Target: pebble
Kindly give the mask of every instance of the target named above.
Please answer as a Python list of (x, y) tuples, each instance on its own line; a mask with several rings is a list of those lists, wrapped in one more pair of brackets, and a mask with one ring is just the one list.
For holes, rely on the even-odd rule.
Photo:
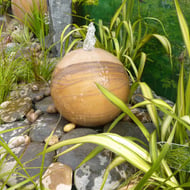
[(43, 99), (44, 95), (43, 93), (42, 95), (38, 95), (34, 97), (34, 101), (39, 101)]
[(27, 131), (30, 130), (30, 126), (28, 121), (26, 120), (22, 121), (18, 121), (10, 123), (7, 123), (0, 125), (1, 139), (2, 137), (7, 144), (9, 142), (11, 138), (18, 136), (27, 135)]
[(46, 188), (52, 190), (71, 190), (72, 186), (72, 172), (73, 174), (71, 167), (67, 165), (63, 164), (59, 162), (54, 162), (56, 163), (53, 163), (48, 167), (46, 171), (42, 177), (42, 183), (45, 189)]
[(48, 86), (44, 91), (44, 96), (50, 96), (50, 88)]
[(32, 109), (27, 113), (26, 117), (28, 121), (32, 123), (36, 121), (42, 113), (42, 112), (43, 111), (39, 110), (34, 111), (34, 109)]
[[(143, 123), (151, 122), (151, 119), (149, 114), (147, 110), (143, 108), (133, 108), (135, 109), (131, 109), (132, 113)], [(132, 119), (127, 115), (122, 119), (125, 121), (132, 121)]]
[(39, 89), (38, 85), (34, 84), (33, 86), (32, 84), (32, 91), (39, 91)]
[(51, 146), (59, 142), (59, 139), (57, 135), (52, 135), (51, 137), (47, 137), (45, 140), (45, 143), (48, 143), (49, 146)]
[[(142, 133), (138, 126), (134, 123), (129, 121), (120, 121), (120, 122), (115, 125), (115, 127), (109, 132), (113, 133), (123, 136), (129, 136), (134, 137), (138, 139), (144, 141), (142, 142), (148, 143), (145, 137)], [(150, 123), (143, 123), (143, 124), (149, 132), (151, 134), (155, 129), (155, 127), (153, 123), (152, 122)], [(109, 125), (106, 125), (104, 128), (104, 132), (107, 132), (108, 128), (109, 130)]]
[(50, 105), (47, 107), (47, 108), (46, 112), (49, 113), (57, 113), (58, 112), (54, 104)]
[(69, 123), (65, 125), (63, 129), (64, 132), (69, 132), (74, 129), (75, 129), (76, 125), (73, 123)]
[[(20, 161), (24, 166), (29, 175), (32, 176), (38, 175), (40, 171), (40, 167), (42, 164), (42, 155), (37, 156), (40, 153), (44, 150), (44, 144), (42, 143), (32, 142), (25, 146), (19, 146), (13, 149), (12, 150), (17, 157), (20, 158)], [(19, 166), (17, 162), (12, 156), (8, 155), (2, 160), (0, 174), (1, 177), (2, 175), (2, 180), (5, 181), (8, 186), (13, 186), (23, 181), (27, 178), (27, 176), (24, 170)], [(51, 153), (47, 153), (44, 162), (44, 170), (53, 162), (53, 158), (55, 154), (55, 152), (49, 152)], [(27, 183), (25, 188), (26, 190), (30, 190), (29, 186), (34, 185), (31, 183)], [(9, 172), (11, 172), (11, 174), (9, 177)], [(20, 171), (18, 172), (12, 172), (14, 171)], [(24, 188), (24, 187), (20, 188), (23, 190)], [(32, 188), (33, 190), (36, 188)]]
[(0, 109), (0, 119), (4, 122), (8, 123), (9, 122), (14, 122), (14, 121), (23, 119), (28, 112), (32, 107), (32, 102), (31, 98), (27, 97), (22, 97), (15, 100), (7, 101), (6, 103), (2, 103)]
[[(105, 175), (105, 170), (108, 166), (109, 165), (112, 158), (108, 154), (104, 154), (104, 152), (102, 152), (97, 155), (92, 158), (92, 159), (85, 163), (74, 171), (74, 179), (77, 190), (90, 190), (88, 189), (95, 190), (99, 190), (103, 181), (104, 173)], [(114, 167), (109, 173), (103, 189), (106, 190), (116, 190), (122, 183), (123, 182), (133, 174), (132, 167), (127, 167), (127, 164), (121, 164), (121, 165)]]
[(52, 135), (57, 135), (60, 139), (64, 133), (62, 127), (68, 122), (62, 118), (61, 117), (61, 121), (60, 118), (59, 114), (51, 114), (45, 113), (41, 115), (35, 122), (31, 124), (31, 130), (29, 131), (29, 135), (31, 139), (31, 141), (40, 142), (44, 142), (47, 137), (49, 137), (53, 130), (54, 130), (54, 134)]
[(8, 144), (10, 148), (15, 148), (22, 145), (26, 145), (30, 143), (30, 137), (26, 135), (22, 136), (17, 136), (13, 137), (10, 139)]
[(1, 109), (2, 108), (6, 108), (10, 103), (10, 101), (6, 101), (0, 104)]

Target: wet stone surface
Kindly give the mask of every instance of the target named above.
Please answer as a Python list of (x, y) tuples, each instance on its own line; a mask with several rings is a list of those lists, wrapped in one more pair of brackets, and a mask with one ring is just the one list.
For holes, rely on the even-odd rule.
[(0, 118), (2, 121), (7, 123), (16, 121), (21, 120), (24, 118), (24, 117), (32, 107), (32, 101), (30, 97), (25, 97), (23, 98), (17, 98), (19, 99), (3, 102), (0, 106)]
[[(11, 138), (15, 136), (23, 135), (28, 134), (28, 132), (30, 128), (30, 126), (27, 120), (23, 120), (25, 121), (18, 121), (10, 123), (7, 123), (0, 125), (1, 138), (2, 137), (7, 144)], [(5, 132), (8, 130), (10, 132)]]
[[(1, 158), (4, 158), (4, 162), (2, 163), (0, 173), (3, 177), (3, 181), (7, 179), (7, 175), (4, 176), (5, 173), (10, 172), (14, 169), (13, 168), (17, 166), (17, 168), (14, 173), (13, 172), (9, 178), (8, 177), (7, 185), (12, 186), (17, 184), (20, 182), (24, 181), (26, 177), (30, 176), (34, 176), (40, 173), (40, 167), (42, 163), (42, 155), (40, 156), (36, 156), (41, 152), (42, 152), (44, 148), (44, 143), (32, 142), (28, 144), (30, 145), (24, 146), (20, 146), (12, 149), (12, 150), (18, 158), (20, 158), (21, 163), (22, 163), (26, 170), (25, 171), (19, 167), (17, 161), (12, 157), (8, 154), (5, 158), (3, 153), (2, 155), (1, 153)], [(52, 153), (47, 153), (44, 162), (44, 167), (48, 167), (53, 161), (54, 152), (50, 152)], [(22, 176), (17, 174), (16, 171), (20, 171), (18, 172), (23, 175)], [(30, 182), (27, 186), (33, 186)]]
[(31, 129), (29, 133), (29, 135), (31, 139), (31, 141), (40, 142), (44, 142), (46, 138), (50, 135), (53, 130), (55, 130), (54, 135), (55, 133), (60, 139), (64, 132), (63, 131), (63, 126), (68, 122), (62, 118), (61, 117), (61, 121), (56, 125), (56, 124), (58, 121), (60, 116), (57, 114), (50, 114), (46, 113), (44, 114), (32, 124), (31, 125)]

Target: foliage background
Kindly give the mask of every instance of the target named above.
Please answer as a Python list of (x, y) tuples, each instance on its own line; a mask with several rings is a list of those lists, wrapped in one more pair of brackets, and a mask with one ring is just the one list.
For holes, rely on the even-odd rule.
[[(184, 45), (180, 30), (175, 8), (174, 1), (172, 0), (145, 0), (141, 1), (135, 0), (134, 5), (133, 13), (130, 18), (132, 22), (136, 20), (139, 16), (138, 11), (138, 4), (140, 7), (140, 13), (141, 17), (153, 17), (159, 19), (164, 25), (167, 37), (172, 45), (173, 57), (173, 62), (174, 66), (172, 69), (168, 56), (164, 50), (162, 46), (156, 39), (152, 39), (143, 49), (143, 50), (148, 56), (147, 62), (143, 72), (142, 81), (147, 82), (150, 87), (158, 94), (171, 100), (175, 101), (177, 96), (176, 91), (177, 83), (179, 75), (180, 65), (178, 60), (180, 56), (184, 50)], [(96, 18), (93, 20), (97, 23), (99, 18), (100, 19), (104, 20), (104, 24), (109, 23), (110, 19), (119, 6), (123, 0), (99, 0), (99, 3), (95, 5), (87, 5), (79, 6), (76, 13), (84, 17), (87, 15), (91, 19)], [(185, 16), (187, 22), (190, 22), (190, 14), (188, 14), (190, 10), (187, 0), (182, 0), (179, 2)], [(152, 30), (152, 33), (158, 33), (164, 35), (163, 31), (158, 22), (148, 21), (147, 23)], [(77, 18), (77, 24), (86, 24), (86, 20), (82, 18), (81, 19)], [(188, 71), (189, 64), (189, 60), (186, 58), (186, 71)], [(187, 75), (188, 73), (184, 74)]]

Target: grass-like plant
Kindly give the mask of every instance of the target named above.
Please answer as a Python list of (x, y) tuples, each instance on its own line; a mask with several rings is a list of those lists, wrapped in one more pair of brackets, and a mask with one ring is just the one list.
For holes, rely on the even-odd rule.
[[(121, 109), (124, 113), (129, 115), (138, 126), (150, 144), (149, 145), (149, 151), (148, 151), (137, 144), (128, 137), (124, 137), (111, 133), (104, 133), (96, 135), (90, 135), (64, 141), (52, 146), (47, 149), (47, 152), (53, 151), (63, 146), (73, 144), (75, 145), (69, 150), (67, 150), (56, 157), (76, 148), (84, 143), (93, 143), (101, 145), (88, 155), (88, 157), (80, 164), (82, 164), (90, 159), (105, 148), (110, 150), (118, 155), (109, 166), (108, 166), (103, 183), (104, 184), (106, 179), (106, 175), (108, 171), (112, 168), (126, 161), (132, 164), (132, 165), (145, 173), (140, 182), (136, 185), (136, 189), (141, 189), (149, 183), (150, 183), (150, 180), (154, 180), (155, 183), (162, 184), (161, 188), (173, 187), (174, 188), (178, 187), (178, 182), (176, 178), (172, 176), (172, 172), (165, 161), (163, 159), (167, 153), (168, 147), (169, 149), (169, 144), (165, 144), (163, 149), (159, 150), (157, 147), (157, 138), (156, 140), (157, 133), (156, 129), (151, 135), (146, 128), (132, 112), (124, 103), (108, 91), (103, 87), (97, 83), (97, 86), (106, 97)], [(167, 111), (170, 115), (174, 115), (172, 108), (164, 102), (160, 100), (153, 99), (151, 100), (157, 107), (161, 107), (162, 111)], [(168, 143), (171, 143), (174, 136), (175, 129), (173, 129), (168, 139)], [(133, 107), (144, 105), (149, 106), (151, 102), (147, 100)], [(177, 120), (181, 123), (183, 123), (183, 120), (179, 119)], [(163, 175), (158, 171), (162, 169)], [(150, 93), (147, 89), (145, 93)], [(116, 118), (117, 122), (120, 119)], [(101, 188), (103, 190), (103, 184)], [(153, 110), (150, 108), (151, 112)]]
[(12, 0), (0, 0), (0, 14), (1, 16), (7, 13), (7, 9), (10, 7), (11, 1)]
[[(177, 156), (173, 156), (173, 163), (175, 162), (178, 164), (179, 168), (177, 168), (177, 172), (179, 179), (180, 184), (181, 184), (185, 187), (190, 187), (190, 183), (188, 181), (190, 176), (188, 170), (184, 171), (183, 171), (188, 165), (189, 160), (184, 161), (183, 158), (186, 154), (190, 154), (189, 153), (188, 151), (183, 151), (181, 150), (187, 150), (186, 145), (190, 144), (189, 143), (189, 137), (188, 132), (190, 129), (190, 102), (189, 98), (190, 90), (190, 73), (187, 80), (188, 81), (185, 81), (184, 72), (184, 59), (181, 59), (180, 66), (180, 72), (178, 81), (177, 94), (176, 104), (174, 108), (174, 111), (177, 117), (183, 120), (188, 126), (189, 127), (185, 126), (178, 121), (172, 117), (168, 117), (166, 124), (161, 129), (162, 135), (161, 133), (162, 141), (165, 141), (167, 138), (169, 134), (172, 129), (172, 126), (176, 128), (174, 143), (176, 144), (174, 145), (179, 147), (176, 149), (181, 151), (180, 155), (174, 148), (172, 151), (172, 155), (174, 152)], [(185, 19), (181, 10), (179, 4), (178, 0), (174, 0), (178, 18), (181, 31), (184, 41), (186, 47), (186, 51), (188, 58), (190, 55), (190, 38), (189, 29)], [(176, 169), (176, 166), (172, 166), (175, 167)]]
[[(30, 176), (27, 171), (27, 167), (26, 169), (23, 162), (22, 164), (20, 160), (21, 159), (23, 155), (22, 153), (20, 157), (19, 158), (4, 140), (1, 136), (4, 133), (11, 132), (11, 131), (20, 129), (26, 126), (20, 126), (22, 127), (12, 128), (14, 129), (5, 130), (0, 132), (0, 169), (3, 168), (7, 161), (12, 158), (16, 161), (15, 165), (4, 173), (1, 172), (0, 177), (0, 179), (4, 179), (4, 183), (2, 184), (0, 188), (3, 189), (13, 173), (19, 175), (17, 176), (25, 177), (26, 179), (12, 187), (8, 188), (9, 190), (13, 190), (18, 188), (22, 188), (23, 186), (29, 182), (31, 182), (35, 188), (36, 184), (36, 183), (34, 179), (40, 175), (40, 174), (35, 175), (37, 176)], [(25, 174), (25, 176), (22, 175), (24, 174), (19, 173), (19, 170), (23, 170)]]
[[(23, 30), (19, 30), (10, 34), (16, 44), (14, 48), (9, 48), (4, 51), (3, 48), (0, 54), (1, 59), (0, 68), (0, 103), (4, 101), (7, 95), (12, 88), (13, 83), (22, 82), (26, 82), (37, 81), (41, 80), (42, 81), (46, 81), (50, 80), (53, 69), (55, 64), (49, 60), (49, 53), (54, 44), (53, 44), (47, 49), (45, 45), (45, 37), (48, 32), (48, 23), (46, 23), (46, 19), (44, 13), (44, 11), (40, 11), (34, 0), (32, 8), (31, 14), (25, 14), (25, 20), (19, 20), (24, 23)], [(22, 50), (26, 48), (30, 48), (35, 41), (40, 44), (42, 55), (41, 57), (37, 56), (34, 56), (35, 52), (27, 52), (27, 56), (25, 55), (25, 51)], [(1, 33), (3, 25), (2, 24), (0, 32), (0, 40), (2, 43), (3, 39)], [(43, 3), (46, 1), (40, 1), (41, 3), (40, 8), (44, 7)], [(19, 6), (20, 5), (14, 5)]]
[[(178, 86), (178, 97), (175, 105), (173, 108), (162, 100), (154, 98), (150, 89), (147, 84), (140, 81), (140, 77), (142, 73), (146, 57), (144, 53), (141, 53), (141, 59), (139, 67), (134, 64), (132, 58), (130, 62), (135, 74), (132, 88), (132, 92), (134, 91), (137, 85), (140, 85), (144, 97), (144, 101), (135, 105), (130, 108), (123, 102), (98, 83), (96, 84), (98, 88), (110, 101), (121, 109), (123, 113), (119, 115), (111, 125), (107, 133), (103, 133), (95, 135), (89, 135), (60, 142), (50, 147), (45, 146), (44, 150), (42, 153), (44, 159), (46, 153), (56, 150), (65, 145), (73, 145), (72, 147), (57, 155), (57, 157), (70, 151), (71, 151), (85, 143), (93, 143), (99, 145), (97, 148), (90, 153), (80, 165), (81, 165), (99, 153), (105, 148), (110, 150), (117, 155), (107, 168), (104, 176), (102, 185), (100, 189), (102, 189), (106, 181), (109, 171), (116, 166), (127, 161), (142, 172), (132, 188), (136, 190), (143, 189), (147, 189), (150, 187), (155, 189), (172, 189), (181, 190), (190, 187), (189, 176), (186, 170), (189, 160), (178, 159), (183, 163), (176, 164), (175, 160), (176, 150), (170, 148), (174, 145), (174, 142), (178, 152), (179, 150), (182, 155), (188, 155), (184, 148), (180, 149), (180, 148), (189, 143), (189, 138), (187, 133), (190, 129), (189, 115), (190, 109), (189, 91), (190, 87), (190, 78), (188, 81), (185, 89), (184, 85), (183, 74), (183, 61), (181, 64), (181, 69)], [(139, 128), (144, 135), (148, 142), (148, 150), (142, 147), (129, 137), (123, 137), (109, 132), (126, 114), (128, 115)], [(132, 113), (131, 109), (142, 106), (146, 106), (152, 120), (155, 126), (155, 129), (153, 133), (149, 133), (143, 123)], [(190, 55), (190, 48), (189, 31), (186, 23), (181, 11), (177, 0), (174, 0), (182, 32), (187, 49), (188, 54)], [(161, 36), (157, 36), (163, 45), (164, 44), (169, 53), (170, 51), (170, 46), (167, 40)], [(80, 28), (77, 28), (66, 36), (62, 35), (62, 41), (66, 40), (69, 35), (73, 32), (80, 31), (82, 36), (85, 37), (85, 30), (81, 30)], [(166, 115), (162, 118), (159, 117), (157, 111), (159, 109)], [(69, 51), (79, 39), (75, 39), (69, 47)], [(175, 167), (171, 167), (171, 163), (170, 157), (171, 155), (175, 164)], [(177, 158), (181, 158), (179, 154)], [(32, 181), (32, 177), (28, 179)], [(163, 145), (160, 147), (160, 142)], [(182, 167), (177, 167), (178, 164)], [(185, 169), (185, 171), (180, 171)]]
[(93, 5), (98, 3), (98, 0), (73, 0), (72, 2), (73, 4), (77, 3), (87, 5)]
[(40, 0), (38, 6), (37, 1), (32, 1), (32, 4), (30, 8), (30, 12), (28, 13), (25, 12), (19, 4), (14, 4), (15, 8), (16, 6), (24, 16), (24, 19), (19, 18), (15, 16), (12, 16), (17, 19), (22, 23), (29, 28), (32, 33), (36, 36), (40, 43), (43, 48), (45, 48), (45, 36), (48, 34), (49, 30), (49, 17), (48, 12), (45, 12), (46, 6), (46, 1), (44, 0)]
[[(0, 102), (1, 104), (11, 89), (13, 84), (16, 82), (17, 78), (16, 74), (15, 76), (16, 71), (19, 71), (19, 66), (18, 66), (20, 62), (17, 58), (17, 60), (14, 59), (14, 54), (10, 52), (6, 53), (5, 51), (1, 50), (0, 55), (0, 90)], [(3, 26), (2, 24), (0, 31), (0, 45), (3, 46), (2, 41), (1, 35)]]
[(2, 50), (2, 52), (0, 52), (0, 60), (1, 58), (0, 65), (0, 103), (1, 103), (5, 100), (6, 100), (8, 93), (12, 90), (13, 86), (20, 82), (23, 82), (28, 83), (34, 81), (42, 81), (46, 82), (50, 80), (52, 71), (53, 71), (55, 64), (52, 60), (48, 58), (48, 51), (44, 51), (43, 57), (33, 56), (35, 55), (32, 54), (36, 52), (28, 52), (26, 56), (24, 52), (21, 51), (25, 48), (31, 46), (32, 42), (27, 41), (27, 43), (23, 42), (15, 46), (15, 48)]
[[(124, 65), (130, 74), (130, 75), (134, 83), (135, 79), (139, 80), (142, 74), (146, 58), (146, 54), (142, 50), (143, 46), (152, 38), (156, 38), (161, 43), (168, 54), (172, 64), (171, 53), (171, 46), (169, 42), (165, 36), (156, 33), (152, 33), (149, 29), (148, 21), (153, 21), (159, 23), (161, 28), (163, 28), (163, 32), (165, 32), (163, 25), (158, 19), (150, 17), (146, 18), (140, 18), (140, 14), (138, 19), (131, 23), (130, 18), (134, 1), (135, 0), (129, 0), (131, 1), (124, 0), (112, 18), (110, 22), (109, 26), (103, 24), (103, 20), (99, 20), (99, 23), (95, 23), (98, 29), (96, 32), (96, 42), (95, 46), (106, 50), (110, 52), (116, 56)], [(75, 28), (67, 34), (67, 29), (72, 26), (68, 25), (63, 31), (61, 37), (61, 46), (60, 53), (62, 56), (63, 48), (64, 41), (66, 46), (64, 48), (66, 53), (76, 46), (79, 42), (84, 40), (86, 35), (87, 25), (81, 26), (81, 27), (75, 24), (71, 24)], [(74, 40), (69, 45), (69, 38), (72, 34), (75, 37), (75, 33), (79, 33), (80, 38), (74, 38)], [(141, 72), (137, 72), (138, 65), (140, 65)], [(139, 74), (137, 77), (137, 73)]]

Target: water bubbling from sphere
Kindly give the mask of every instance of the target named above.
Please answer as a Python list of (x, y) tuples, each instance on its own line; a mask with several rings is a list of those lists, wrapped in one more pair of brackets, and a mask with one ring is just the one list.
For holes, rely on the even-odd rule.
[(88, 27), (88, 28), (85, 40), (84, 39), (83, 48), (84, 50), (89, 51), (93, 49), (96, 42), (95, 33), (96, 30), (92, 22), (91, 22)]

